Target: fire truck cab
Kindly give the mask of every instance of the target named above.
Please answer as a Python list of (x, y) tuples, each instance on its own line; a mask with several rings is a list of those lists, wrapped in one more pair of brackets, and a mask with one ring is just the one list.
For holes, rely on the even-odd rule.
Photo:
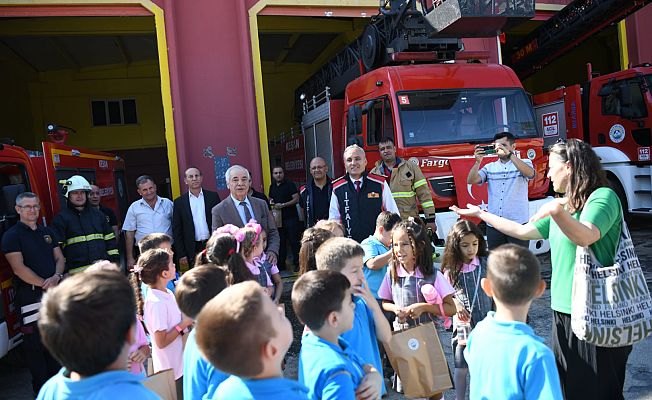
[[(28, 151), (22, 148), (8, 144), (0, 144), (0, 240), (5, 232), (19, 221), (19, 217), (15, 210), (15, 199), (21, 192), (30, 191), (35, 193), (40, 197), (41, 209), (41, 224), (48, 225), (56, 213), (66, 205), (60, 180), (65, 180), (73, 175), (82, 175), (90, 182), (100, 187), (102, 204), (112, 209), (120, 220), (125, 216), (128, 205), (124, 173), (124, 162), (112, 154), (76, 148), (60, 144), (43, 142), (41, 151)], [(20, 330), (20, 311), (15, 306), (13, 301), (15, 296), (12, 270), (4, 255), (0, 252), (0, 358), (22, 341)]]

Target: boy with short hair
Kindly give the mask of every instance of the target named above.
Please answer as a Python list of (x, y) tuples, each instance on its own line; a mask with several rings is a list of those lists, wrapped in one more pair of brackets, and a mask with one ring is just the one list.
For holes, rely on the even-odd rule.
[(344, 332), (350, 331), (353, 326), (355, 305), (349, 280), (341, 273), (328, 270), (317, 270), (306, 273), (295, 282), (292, 292), (292, 304), (297, 317), (311, 330), (303, 334), (299, 362), (299, 381), (307, 386), (310, 391), (309, 395), (311, 399), (355, 399), (376, 400), (381, 396), (382, 376), (372, 364), (364, 361), (342, 336)]
[(40, 312), (39, 328), (44, 345), (63, 366), (59, 373), (46, 382), (39, 393), (38, 399), (108, 399), (112, 400), (125, 399), (158, 399), (156, 395), (144, 387), (141, 382), (143, 378), (126, 370), (129, 356), (129, 348), (135, 337), (136, 325), (135, 299), (127, 278), (112, 271), (96, 271), (72, 276), (46, 292)]
[[(371, 364), (382, 374), (382, 364), (378, 342), (388, 346), (392, 335), (390, 326), (379, 304), (371, 291), (363, 273), (363, 258), (365, 254), (361, 246), (353, 240), (348, 238), (333, 238), (328, 240), (317, 249), (316, 256), (318, 270), (329, 270), (341, 273), (348, 278), (354, 298), (355, 307), (355, 315), (352, 329), (344, 332), (342, 336), (362, 359), (367, 363)], [(385, 381), (382, 381), (382, 394), (386, 393)]]
[(387, 211), (383, 211), (378, 216), (376, 220), (376, 226), (374, 234), (363, 240), (360, 244), (364, 251), (363, 262), (363, 271), (370, 290), (379, 304), (382, 300), (377, 293), (381, 285), (387, 270), (388, 264), (392, 258), (391, 239), (391, 232), (395, 225), (401, 221), (401, 215)]
[(470, 389), (470, 398), (509, 399), (562, 399), (559, 377), (553, 353), (525, 322), (531, 302), (543, 293), (546, 286), (540, 275), (539, 260), (528, 250), (518, 245), (508, 244), (499, 247), (489, 254), (487, 270), (487, 278), (482, 278), (481, 286), (488, 296), (493, 298), (496, 304), (496, 312), (490, 311), (486, 318), (480, 322), (470, 334), (464, 354), (468, 364), (471, 378)]
[[(184, 274), (179, 281), (176, 290), (175, 295), (179, 308), (185, 315), (194, 320), (206, 303), (226, 288), (226, 274), (224, 270), (211, 264), (197, 266)], [(229, 376), (212, 366), (201, 354), (196, 344), (196, 331), (192, 330), (188, 336), (185, 346), (183, 357), (183, 399), (211, 399), (220, 384)]]
[(297, 382), (283, 378), (281, 365), (292, 340), (292, 327), (282, 311), (255, 281), (245, 281), (227, 288), (206, 304), (197, 317), (196, 326), (196, 342), (202, 354), (218, 369), (232, 375), (220, 384), (213, 398), (235, 400), (263, 399), (307, 400), (308, 389)]

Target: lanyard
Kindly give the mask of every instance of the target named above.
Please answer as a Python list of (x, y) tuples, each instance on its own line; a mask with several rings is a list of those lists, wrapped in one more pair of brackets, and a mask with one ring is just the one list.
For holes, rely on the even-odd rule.
[[(480, 283), (481, 275), (481, 265), (477, 265), (479, 266), (473, 271), (475, 276), (475, 271), (477, 271), (478, 272), (476, 282), (474, 295), (473, 300), (470, 305), (470, 308), (469, 313), (471, 314), (473, 311), (478, 295), (479, 283)], [(466, 283), (466, 279), (462, 278), (464, 283), (466, 294), (467, 300), (468, 298), (468, 288)]]

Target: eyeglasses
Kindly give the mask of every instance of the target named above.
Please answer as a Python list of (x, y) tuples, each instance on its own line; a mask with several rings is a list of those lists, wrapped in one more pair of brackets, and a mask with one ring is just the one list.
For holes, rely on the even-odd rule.
[(18, 206), (19, 208), (28, 210), (32, 211), (37, 210), (35, 211), (40, 210), (41, 206), (40, 205), (36, 205), (32, 206), (33, 205), (29, 205), (25, 206)]
[(560, 138), (554, 143), (557, 144), (565, 144), (567, 143), (567, 139), (561, 138)]

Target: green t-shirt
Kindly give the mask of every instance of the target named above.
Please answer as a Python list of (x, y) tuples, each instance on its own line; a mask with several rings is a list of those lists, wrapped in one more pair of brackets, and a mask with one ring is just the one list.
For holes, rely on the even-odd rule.
[[(589, 222), (598, 228), (601, 234), (600, 239), (590, 246), (599, 262), (604, 265), (612, 265), (620, 236), (622, 216), (622, 209), (618, 198), (614, 191), (609, 188), (603, 187), (594, 191), (589, 198), (583, 210), (573, 214), (573, 218), (583, 222)], [(551, 308), (559, 312), (570, 314), (573, 277), (576, 254), (576, 244), (569, 240), (550, 216), (533, 223), (535, 227), (543, 237), (550, 240), (552, 269), (551, 284)]]

